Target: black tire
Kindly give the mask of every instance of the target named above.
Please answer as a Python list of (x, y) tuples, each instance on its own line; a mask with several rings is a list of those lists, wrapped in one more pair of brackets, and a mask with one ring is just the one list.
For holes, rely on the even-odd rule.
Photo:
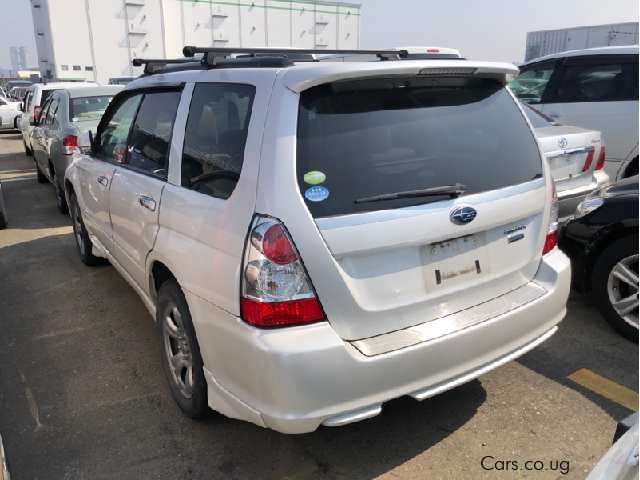
[[(609, 276), (615, 266), (622, 260), (638, 253), (638, 238), (633, 236), (620, 239), (614, 242), (605, 249), (599, 256), (596, 261), (592, 272), (591, 283), (591, 287), (595, 304), (602, 314), (612, 327), (625, 337), (633, 341), (638, 342), (638, 328), (631, 325), (617, 312), (613, 306), (609, 297), (608, 288)], [(632, 294), (634, 290), (631, 290), (627, 293)]]
[[(195, 419), (204, 417), (208, 413), (207, 392), (207, 386), (203, 369), (203, 363), (189, 309), (183, 293), (175, 280), (169, 279), (163, 283), (159, 290), (156, 314), (157, 325), (160, 333), (162, 365), (173, 397), (184, 414), (189, 417)], [(190, 376), (188, 366), (181, 363), (176, 363), (180, 370), (175, 373), (169, 358), (178, 358), (181, 354), (184, 358), (188, 358), (187, 362), (191, 368)], [(178, 328), (174, 329), (169, 327), (170, 323)], [(175, 314), (176, 309), (179, 315)]]
[(0, 230), (7, 228), (8, 224), (7, 219), (3, 210), (0, 207)]
[(25, 151), (25, 155), (29, 157), (33, 156), (33, 151), (27, 147), (26, 143), (23, 138), (23, 143)]
[(69, 212), (69, 208), (66, 200), (64, 191), (62, 186), (60, 186), (55, 170), (52, 169), (52, 178), (55, 191), (57, 208), (61, 214), (67, 215)]
[(18, 130), (19, 128), (18, 122), (19, 118), (20, 117), (15, 117), (14, 120), (14, 129)]
[(74, 236), (81, 260), (86, 266), (94, 266), (100, 264), (100, 259), (92, 254), (92, 243), (90, 239), (81, 216), (81, 211), (74, 193), (71, 193), (70, 198), (71, 214)]
[(48, 181), (47, 177), (42, 173), (36, 161), (36, 168), (37, 178), (37, 182), (41, 184), (47, 183)]

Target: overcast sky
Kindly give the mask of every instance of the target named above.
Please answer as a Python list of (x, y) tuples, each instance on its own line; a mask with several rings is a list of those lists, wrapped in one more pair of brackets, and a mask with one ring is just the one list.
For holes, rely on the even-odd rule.
[[(632, 0), (386, 0), (359, 0), (362, 5), (361, 30), (361, 48), (380, 48), (392, 46), (427, 45), (448, 46), (459, 48), (466, 57), (476, 59), (509, 61), (518, 62), (523, 60), (526, 31), (633, 21), (638, 21), (638, 0)], [(0, 0), (0, 67), (10, 68), (9, 47), (13, 45), (23, 45), (27, 47), (28, 61), (31, 66), (37, 66), (36, 52), (29, 0)], [(52, 2), (60, 2), (64, 0), (48, 0)]]

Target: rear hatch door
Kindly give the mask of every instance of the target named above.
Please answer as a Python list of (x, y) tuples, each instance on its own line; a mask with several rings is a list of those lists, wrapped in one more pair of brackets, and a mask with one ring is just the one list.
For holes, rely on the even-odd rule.
[[(365, 338), (427, 322), (487, 301), (515, 289), (531, 280), (538, 268), (546, 225), (545, 206), (547, 190), (539, 147), (530, 128), (510, 93), (495, 79), (453, 75), (434, 78), (410, 76), (358, 79), (318, 85), (301, 92), (297, 128), (296, 171), (299, 193), (322, 240), (321, 247), (295, 222), (282, 218), (289, 225), (330, 323), (342, 338), (350, 340)], [(435, 194), (426, 191), (442, 186), (446, 192)]]

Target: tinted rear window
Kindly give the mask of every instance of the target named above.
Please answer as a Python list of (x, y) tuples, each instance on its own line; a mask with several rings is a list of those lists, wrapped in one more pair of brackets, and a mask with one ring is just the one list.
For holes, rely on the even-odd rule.
[(397, 199), (371, 203), (355, 203), (356, 199), (383, 194), (461, 183), (467, 187), (465, 195), (496, 189), (529, 181), (541, 175), (542, 165), (537, 145), (525, 119), (507, 90), (494, 80), (473, 78), (439, 78), (413, 77), (409, 79), (372, 79), (326, 84), (304, 91), (301, 95), (298, 123), (297, 154), (297, 174), (300, 190), (313, 217), (322, 217), (374, 210), (398, 208), (448, 199), (444, 196)]
[(88, 120), (99, 120), (107, 108), (113, 97), (112, 95), (106, 95), (104, 96), (94, 96), (88, 97), (72, 98), (70, 102), (69, 119), (72, 122), (76, 122)]

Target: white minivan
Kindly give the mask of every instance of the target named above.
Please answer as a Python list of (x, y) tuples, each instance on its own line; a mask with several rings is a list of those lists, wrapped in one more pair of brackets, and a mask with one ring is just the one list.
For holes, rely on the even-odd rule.
[[(507, 76), (517, 71), (511, 64), (445, 59), (362, 62), (291, 62), (286, 51), (276, 51), (273, 56), (210, 60), (155, 71), (131, 83), (109, 104), (92, 141), (83, 134), (76, 157), (67, 170), (65, 186), (80, 257), (89, 266), (106, 257), (134, 288), (157, 322), (166, 377), (176, 402), (189, 417), (201, 417), (209, 407), (224, 414), (287, 433), (309, 432), (321, 425), (338, 426), (378, 415), (385, 401), (407, 395), (419, 401), (459, 385), (524, 354), (553, 335), (565, 314), (570, 282), (570, 261), (557, 247), (557, 200), (552, 176), (521, 107), (505, 86)], [(205, 53), (234, 54), (232, 49), (202, 49)]]
[(606, 146), (606, 156), (605, 171), (612, 180), (629, 177), (638, 173), (638, 91), (639, 87), (638, 64), (638, 45), (603, 47), (557, 53), (533, 60), (520, 67), (520, 74), (510, 82), (510, 88), (519, 99), (532, 105), (547, 116), (560, 123), (600, 131)]

